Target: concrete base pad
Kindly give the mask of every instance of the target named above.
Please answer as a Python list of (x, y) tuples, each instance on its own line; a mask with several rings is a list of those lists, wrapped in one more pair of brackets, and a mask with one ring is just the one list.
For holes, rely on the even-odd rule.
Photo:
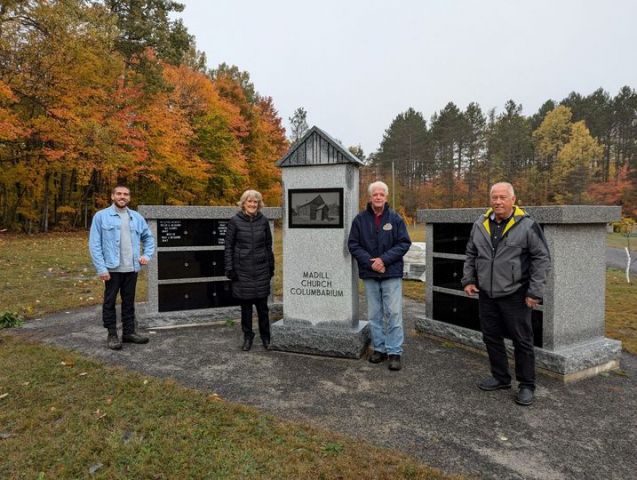
[[(139, 327), (148, 329), (166, 327), (183, 326), (189, 326), (195, 324), (205, 324), (222, 322), (227, 321), (235, 321), (240, 322), (241, 315), (239, 306), (206, 309), (194, 310), (188, 310), (169, 312), (150, 312), (138, 305), (136, 309), (136, 315), (137, 323)], [(270, 314), (270, 318), (280, 318), (282, 311), (282, 303), (269, 303)]]
[[(619, 368), (619, 359), (621, 355), (621, 342), (603, 337), (600, 337), (554, 350), (549, 350), (542, 348), (535, 347), (536, 365), (538, 371), (560, 379), (564, 382), (570, 382), (593, 376), (605, 371)], [(452, 341), (479, 351), (486, 354), (481, 332), (472, 330), (438, 321), (423, 316), (416, 319), (415, 324), (416, 330), (430, 336)], [(513, 347), (510, 340), (504, 340), (509, 356), (513, 358)]]
[(326, 356), (358, 359), (363, 355), (370, 340), (370, 335), (368, 322), (360, 321), (357, 327), (341, 327), (332, 325), (326, 326), (318, 326), (308, 323), (293, 322), (281, 320), (271, 325), (271, 339), (270, 350), (275, 350)]

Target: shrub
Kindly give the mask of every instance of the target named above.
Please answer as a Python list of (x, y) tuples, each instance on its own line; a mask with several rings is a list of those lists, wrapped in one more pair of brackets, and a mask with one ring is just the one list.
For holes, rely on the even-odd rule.
[(0, 317), (0, 328), (12, 328), (19, 327), (23, 322), (22, 316), (15, 312), (5, 311)]

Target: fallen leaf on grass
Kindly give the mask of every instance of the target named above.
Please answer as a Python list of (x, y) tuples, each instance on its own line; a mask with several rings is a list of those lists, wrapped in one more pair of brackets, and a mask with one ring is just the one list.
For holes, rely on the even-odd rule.
[(9, 394), (7, 393), (2, 394), (0, 395), (0, 399), (4, 399), (4, 398), (8, 397)]
[(208, 399), (214, 401), (221, 401), (222, 399), (218, 394), (214, 393), (208, 396)]
[(91, 465), (89, 469), (89, 474), (93, 475), (100, 469), (104, 466), (102, 463), (96, 463), (92, 465)]
[(23, 381), (22, 386), (27, 386), (31, 383), (27, 381), (25, 382), (24, 383)]
[(13, 434), (9, 433), (0, 432), (0, 439), (4, 440), (7, 439), (8, 439), (14, 436)]
[(99, 409), (98, 408), (95, 412), (96, 420), (99, 420), (103, 418), (107, 415), (106, 412), (103, 412)]
[(77, 376), (86, 376), (87, 374), (87, 372), (82, 372)]
[(143, 382), (144, 385), (147, 385), (148, 384), (148, 380), (146, 378)]
[(73, 360), (63, 360), (62, 362), (61, 360), (61, 365), (69, 367), (74, 367), (75, 365), (75, 364)]
[(113, 401), (112, 397), (107, 397), (106, 402), (107, 405), (111, 405)]

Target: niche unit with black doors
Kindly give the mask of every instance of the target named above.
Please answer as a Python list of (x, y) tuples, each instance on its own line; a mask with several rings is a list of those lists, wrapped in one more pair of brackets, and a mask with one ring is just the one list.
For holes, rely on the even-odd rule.
[[(543, 229), (551, 257), (551, 268), (548, 274), (543, 303), (532, 311), (536, 365), (566, 381), (576, 380), (618, 367), (622, 343), (604, 337), (605, 323), (605, 252), (606, 224), (621, 217), (621, 207), (595, 206), (538, 206), (525, 209)], [(477, 296), (469, 297), (464, 293), (461, 283), (466, 247), (473, 223), (483, 212), (483, 208), (418, 210), (418, 221), (424, 223), (427, 242), (425, 313), (416, 318), (416, 329), (423, 333), (452, 340), (479, 349), (484, 349), (480, 328)], [(506, 341), (508, 352), (512, 352), (511, 341)]]
[[(157, 323), (152, 319), (179, 318), (183, 321), (196, 320), (200, 317), (212, 318), (214, 312), (227, 307), (233, 307), (240, 304), (231, 294), (231, 283), (224, 275), (224, 257), (226, 230), (230, 218), (237, 213), (237, 209), (232, 207), (158, 206), (140, 206), (140, 213), (146, 218), (155, 237), (157, 247), (155, 257), (148, 268), (148, 304), (144, 315), (149, 324)], [(273, 228), (273, 219), (281, 217), (281, 208), (266, 208), (262, 211), (270, 221), (270, 227)]]
[[(431, 272), (431, 279), (427, 276), (427, 283), (431, 282), (431, 298), (427, 301), (427, 305), (431, 305), (431, 317), (442, 322), (476, 331), (480, 331), (477, 296), (470, 297), (465, 294), (461, 284), (466, 247), (473, 223), (438, 223), (431, 226), (433, 240), (427, 243), (433, 247), (428, 265), (432, 265)], [(532, 319), (534, 334), (534, 345), (542, 348), (542, 306), (532, 312)]]

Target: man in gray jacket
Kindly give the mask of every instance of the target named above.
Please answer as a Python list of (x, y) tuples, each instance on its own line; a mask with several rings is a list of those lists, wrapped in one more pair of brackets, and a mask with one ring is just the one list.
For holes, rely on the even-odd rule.
[(515, 204), (516, 197), (511, 183), (502, 182), (492, 185), (490, 195), (491, 208), (474, 223), (467, 246), (462, 283), (465, 293), (471, 296), (479, 293), (479, 312), (481, 329), (489, 357), (492, 376), (477, 384), (480, 389), (488, 391), (512, 388), (504, 340), (505, 334), (513, 340), (516, 378), (519, 384), (519, 390), (515, 400), (519, 405), (530, 405), (533, 401), (535, 386), (535, 363), (531, 317), (532, 309), (542, 301), (548, 272), (550, 268), (550, 256), (542, 230), (537, 223)]

